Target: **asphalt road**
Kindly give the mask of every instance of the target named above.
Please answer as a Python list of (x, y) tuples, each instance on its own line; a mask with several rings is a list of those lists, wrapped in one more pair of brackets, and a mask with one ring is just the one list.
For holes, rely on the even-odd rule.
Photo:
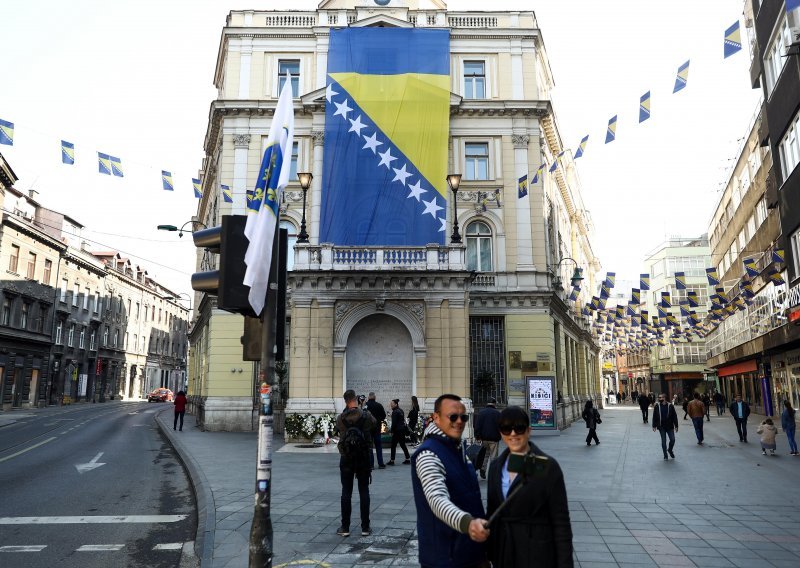
[(182, 551), (191, 549), (197, 525), (195, 502), (189, 481), (171, 446), (162, 438), (154, 422), (154, 412), (164, 409), (162, 404), (110, 402), (102, 404), (87, 404), (32, 412), (12, 411), (13, 423), (0, 426), (0, 564), (3, 568), (22, 567), (171, 567), (180, 566)]

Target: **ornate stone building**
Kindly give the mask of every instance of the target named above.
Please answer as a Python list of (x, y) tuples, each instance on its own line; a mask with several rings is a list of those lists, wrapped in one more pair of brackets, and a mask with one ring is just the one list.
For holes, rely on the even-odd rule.
[[(196, 217), (208, 226), (218, 225), (223, 214), (245, 214), (245, 191), (254, 186), (279, 91), (288, 70), (294, 91), (295, 133), (291, 157), (294, 170), (314, 173), (305, 212), (310, 237), (308, 244), (295, 244), (303, 216), (303, 193), (295, 178), (285, 190), (280, 223), (290, 231), (288, 351), (289, 381), (287, 412), (331, 412), (340, 407), (342, 390), (375, 391), (382, 403), (397, 397), (407, 409), (414, 394), (427, 411), (442, 392), (454, 392), (479, 406), (492, 396), (502, 404), (525, 404), (527, 377), (555, 377), (560, 402), (557, 416), (562, 427), (576, 419), (586, 397), (599, 398), (601, 381), (598, 344), (580, 311), (582, 301), (570, 302), (568, 282), (576, 267), (583, 270), (583, 297), (593, 289), (600, 265), (591, 248), (592, 223), (582, 201), (571, 149), (563, 148), (549, 94), (554, 82), (534, 12), (453, 12), (440, 0), (369, 1), (363, 0), (324, 0), (315, 11), (232, 11), (223, 29), (215, 75), (218, 99), (212, 103), (205, 145), (203, 191)], [(448, 172), (463, 174), (455, 205), (463, 243), (417, 247), (346, 247), (320, 242), (328, 41), (332, 27), (448, 28), (450, 33), (450, 111)], [(212, 298), (202, 296), (191, 341), (190, 398), (207, 429), (250, 429), (256, 368), (239, 357), (243, 318), (216, 310)], [(559, 166), (530, 186), (528, 197), (517, 199), (517, 180), (526, 174), (531, 181), (539, 166), (559, 160)], [(454, 203), (449, 195), (446, 234), (451, 234)], [(232, 187), (233, 203), (224, 203), (219, 185)], [(198, 267), (208, 265), (211, 259), (199, 252)]]

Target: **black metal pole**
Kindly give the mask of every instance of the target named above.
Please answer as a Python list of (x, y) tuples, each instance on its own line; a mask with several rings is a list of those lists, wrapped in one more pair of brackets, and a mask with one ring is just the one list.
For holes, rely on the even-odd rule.
[(306, 229), (306, 200), (307, 192), (308, 188), (302, 188), (303, 194), (302, 217), (300, 229), (297, 242), (300, 243), (308, 243), (309, 236)]
[(461, 243), (462, 239), (459, 230), (457, 216), (457, 192), (455, 188), (452, 188), (453, 194), (453, 204), (454, 210), (453, 227), (453, 231), (451, 235), (451, 243)]

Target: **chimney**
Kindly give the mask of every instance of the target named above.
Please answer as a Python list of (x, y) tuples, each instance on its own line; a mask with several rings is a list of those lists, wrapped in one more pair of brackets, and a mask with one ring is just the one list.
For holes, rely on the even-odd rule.
[(35, 200), (36, 199), (36, 195), (39, 193), (37, 190), (33, 189), (29, 189), (28, 192), (29, 197), (31, 200)]

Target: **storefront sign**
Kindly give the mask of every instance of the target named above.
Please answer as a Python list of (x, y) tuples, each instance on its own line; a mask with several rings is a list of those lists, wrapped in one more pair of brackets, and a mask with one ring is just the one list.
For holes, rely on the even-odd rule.
[(526, 379), (528, 383), (528, 406), (531, 424), (532, 429), (537, 430), (556, 429), (555, 414), (555, 401), (554, 397), (555, 385), (555, 377), (537, 377), (527, 376)]

